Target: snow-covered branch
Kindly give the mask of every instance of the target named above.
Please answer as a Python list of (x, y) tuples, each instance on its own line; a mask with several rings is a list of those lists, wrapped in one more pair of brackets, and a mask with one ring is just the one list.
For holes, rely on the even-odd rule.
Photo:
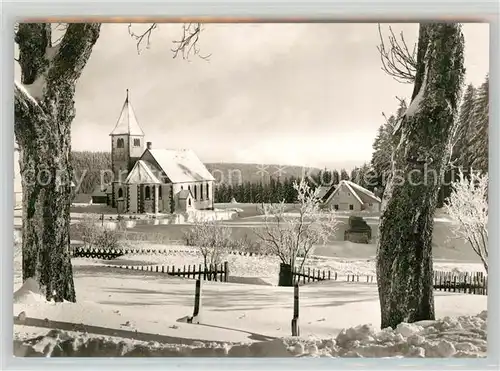
[(16, 81), (14, 83), (14, 97), (15, 125), (15, 130), (20, 129), (24, 129), (19, 126), (28, 124), (34, 122), (33, 117), (43, 118), (45, 115), (44, 111), (37, 101), (28, 91), (23, 85)]
[(451, 217), (455, 224), (454, 232), (456, 236), (467, 240), (484, 265), (486, 272), (488, 272), (488, 198), (487, 194), (488, 190), (488, 174), (484, 175), (472, 172), (468, 179), (461, 171), (459, 174), (459, 180), (452, 184), (452, 192), (445, 206), (449, 216)]
[(298, 212), (287, 213), (284, 201), (277, 205), (264, 205), (264, 226), (254, 231), (269, 252), (279, 257), (282, 263), (295, 267), (298, 258), (302, 258), (301, 268), (315, 245), (326, 243), (337, 228), (338, 222), (334, 211), (320, 209), (320, 202), (318, 198), (318, 190), (313, 190), (304, 179), (299, 183), (295, 183), (294, 187), (297, 192)]
[(206, 267), (211, 264), (220, 264), (227, 253), (229, 247), (229, 243), (231, 235), (231, 231), (229, 227), (221, 225), (219, 221), (213, 220), (196, 219), (185, 236), (187, 244), (191, 246), (195, 246), (200, 252), (204, 260), (204, 266)]

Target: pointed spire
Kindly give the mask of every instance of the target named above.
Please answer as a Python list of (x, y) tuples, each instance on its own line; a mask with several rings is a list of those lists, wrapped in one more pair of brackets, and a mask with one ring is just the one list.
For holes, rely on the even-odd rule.
[(129, 100), (129, 91), (130, 90), (126, 89), (126, 98), (124, 103), (117, 123), (110, 135), (125, 135), (144, 136), (144, 132), (142, 130), (139, 125), (132, 106)]

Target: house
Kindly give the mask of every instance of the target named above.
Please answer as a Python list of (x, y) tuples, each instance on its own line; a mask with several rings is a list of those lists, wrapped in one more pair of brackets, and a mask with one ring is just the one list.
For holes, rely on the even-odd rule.
[(342, 180), (333, 192), (328, 196), (324, 202), (324, 206), (333, 208), (340, 211), (380, 211), (381, 200), (370, 191), (353, 182), (346, 180)]
[(153, 148), (152, 142), (147, 142), (144, 149), (144, 133), (139, 125), (129, 98), (127, 89), (127, 95), (117, 123), (111, 134), (111, 149), (112, 169), (114, 177), (112, 185), (106, 190), (109, 204), (120, 213), (168, 213), (183, 212), (191, 210), (213, 210), (214, 202), (214, 185), (215, 179), (193, 151), (189, 149), (171, 149)]

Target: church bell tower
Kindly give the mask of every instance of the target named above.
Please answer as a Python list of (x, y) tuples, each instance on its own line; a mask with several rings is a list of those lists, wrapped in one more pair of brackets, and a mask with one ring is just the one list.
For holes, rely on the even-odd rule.
[(126, 186), (124, 183), (129, 173), (136, 162), (144, 152), (144, 133), (139, 125), (134, 111), (129, 99), (129, 92), (127, 88), (126, 94), (126, 98), (121, 111), (117, 124), (110, 134), (111, 140), (111, 159), (113, 176), (112, 189), (112, 199), (111, 201), (112, 207), (117, 207), (117, 201), (126, 198)]

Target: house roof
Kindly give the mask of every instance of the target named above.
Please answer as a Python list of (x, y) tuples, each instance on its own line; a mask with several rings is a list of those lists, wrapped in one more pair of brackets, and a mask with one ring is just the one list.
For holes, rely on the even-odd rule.
[(190, 195), (192, 198), (192, 194), (190, 190), (181, 190), (178, 194), (179, 199), (187, 199)]
[(149, 164), (142, 160), (138, 160), (135, 164), (132, 170), (127, 177), (125, 181), (126, 184), (161, 184), (161, 182), (153, 172), (153, 170)]
[(381, 202), (380, 198), (376, 197), (372, 192), (357, 184), (353, 182), (346, 180), (341, 180), (337, 188), (330, 194), (325, 202), (329, 202), (338, 192), (342, 187), (346, 187), (361, 204), (376, 202), (380, 203)]
[(317, 197), (318, 199), (323, 200), (329, 191), (335, 187), (327, 186), (320, 186), (319, 188), (318, 186), (318, 190)]
[(149, 152), (160, 168), (159, 171), (164, 173), (164, 174), (171, 182), (176, 183), (204, 181), (214, 181), (215, 179), (193, 151), (186, 149), (179, 150), (167, 149), (146, 149), (145, 153)]
[(144, 136), (144, 133), (139, 125), (133, 108), (129, 100), (128, 93), (128, 88), (127, 91), (127, 95), (124, 103), (117, 123), (110, 135), (125, 135)]

